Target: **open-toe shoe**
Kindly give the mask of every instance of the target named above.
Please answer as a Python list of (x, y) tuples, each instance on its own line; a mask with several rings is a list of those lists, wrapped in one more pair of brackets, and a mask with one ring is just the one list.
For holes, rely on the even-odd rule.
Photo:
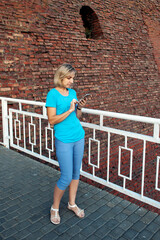
[(68, 209), (74, 212), (76, 216), (80, 217), (78, 218), (83, 218), (85, 216), (84, 211), (84, 210), (79, 208), (76, 204), (72, 205), (69, 204), (69, 201), (68, 204)]
[[(52, 207), (51, 206), (50, 213), (50, 221), (54, 224), (59, 224), (60, 222), (60, 217), (58, 213), (59, 211), (59, 209), (55, 209)], [(55, 212), (55, 215), (53, 216), (52, 217), (52, 212)]]

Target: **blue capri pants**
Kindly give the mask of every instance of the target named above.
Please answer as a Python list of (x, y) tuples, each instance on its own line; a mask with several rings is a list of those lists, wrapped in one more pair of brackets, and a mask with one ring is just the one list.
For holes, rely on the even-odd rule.
[(58, 188), (62, 190), (64, 190), (69, 186), (72, 179), (77, 180), (79, 179), (80, 174), (80, 170), (83, 156), (84, 152), (84, 138), (80, 140), (72, 143), (64, 143), (60, 141), (57, 139), (55, 139), (56, 155), (59, 163), (61, 174), (60, 178), (57, 183)]

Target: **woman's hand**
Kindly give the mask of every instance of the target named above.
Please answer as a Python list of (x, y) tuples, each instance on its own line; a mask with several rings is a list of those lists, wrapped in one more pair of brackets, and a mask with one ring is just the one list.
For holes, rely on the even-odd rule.
[(77, 102), (76, 98), (75, 100), (74, 98), (71, 102), (70, 106), (70, 110), (69, 108), (70, 112), (76, 111), (75, 110), (75, 106)]
[(81, 99), (78, 104), (78, 108), (80, 108), (80, 109), (84, 107), (86, 104), (86, 100), (82, 99)]

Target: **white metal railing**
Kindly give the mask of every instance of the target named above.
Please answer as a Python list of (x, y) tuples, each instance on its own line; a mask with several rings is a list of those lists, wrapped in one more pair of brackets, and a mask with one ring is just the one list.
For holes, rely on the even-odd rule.
[[(155, 207), (160, 208), (160, 201), (159, 197), (160, 185), (159, 181), (160, 177), (160, 156), (157, 155), (154, 159), (150, 159), (150, 162), (154, 162), (152, 170), (147, 168), (149, 162), (146, 162), (147, 148), (148, 143), (160, 144), (159, 129), (160, 123), (160, 119), (139, 116), (110, 112), (83, 108), (81, 111), (87, 115), (97, 115), (100, 122), (95, 124), (87, 122), (80, 122), (85, 129), (90, 129), (90, 134), (86, 134), (86, 140), (89, 146), (87, 152), (87, 164), (89, 171), (82, 164), (81, 175), (96, 182), (141, 201)], [(25, 100), (0, 97), (2, 109), (2, 115), (3, 139), (2, 144), (8, 148), (11, 147), (22, 151), (58, 166), (58, 162), (53, 158), (54, 148), (54, 132), (47, 119), (45, 104), (44, 102), (29, 101)], [(147, 123), (153, 125), (153, 134), (151, 135), (128, 131), (115, 128), (103, 125), (106, 117), (109, 118), (120, 119), (130, 121)], [(133, 166), (135, 171), (135, 154), (137, 150), (129, 145), (129, 139), (141, 141), (143, 146), (141, 150), (142, 160), (137, 163), (140, 164), (139, 169), (138, 176), (134, 177)], [(119, 141), (117, 146), (116, 159), (111, 158), (111, 152), (113, 147), (111, 139), (112, 135), (120, 136), (124, 138), (123, 142)], [(152, 182), (154, 182), (153, 195), (151, 191), (146, 197), (146, 172), (152, 173)], [(101, 155), (106, 150), (106, 161), (104, 164), (106, 167), (106, 175), (99, 176), (101, 171), (100, 165), (102, 164)], [(123, 155), (124, 153), (128, 155), (128, 175), (122, 172), (122, 167), (127, 166), (123, 164)], [(138, 186), (141, 190), (131, 190), (132, 181), (136, 181), (136, 178), (138, 179)], [(116, 178), (111, 172), (111, 164), (116, 164), (117, 174)], [(34, 113), (34, 107), (37, 106), (42, 109), (41, 113)], [(97, 137), (99, 131), (105, 133), (106, 138)], [(93, 145), (95, 146), (94, 151), (94, 156), (96, 153), (95, 162), (92, 161), (93, 150), (92, 149)], [(18, 104), (17, 108), (9, 107), (11, 103)], [(26, 106), (34, 106), (32, 110), (28, 107), (29, 111), (23, 109)]]

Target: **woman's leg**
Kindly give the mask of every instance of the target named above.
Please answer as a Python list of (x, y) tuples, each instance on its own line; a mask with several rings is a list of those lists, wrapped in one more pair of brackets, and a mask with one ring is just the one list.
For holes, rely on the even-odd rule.
[[(76, 197), (77, 192), (79, 183), (80, 170), (83, 156), (84, 150), (84, 139), (81, 139), (81, 140), (75, 143), (73, 153), (73, 174), (72, 178), (73, 178), (70, 184), (69, 189), (69, 203), (72, 207), (73, 206), (75, 205)], [(73, 210), (77, 215), (79, 211), (79, 217), (84, 217), (84, 211), (76, 207), (74, 207), (70, 210)]]
[(69, 201), (70, 205), (74, 205), (75, 203), (77, 191), (78, 190), (79, 180), (75, 180), (73, 178), (69, 186)]
[(53, 203), (52, 207), (55, 209), (59, 209), (60, 202), (63, 195), (65, 191), (66, 190), (62, 190), (58, 188), (57, 184), (56, 183), (54, 190), (53, 199)]
[(59, 208), (60, 202), (63, 195), (65, 191), (66, 190), (62, 190), (58, 188), (57, 183), (55, 186), (53, 197), (53, 205), (51, 207), (51, 212), (50, 210), (51, 218), (51, 222), (55, 224), (59, 224), (60, 223)]
[[(53, 203), (52, 208), (55, 209), (59, 209), (60, 202), (63, 195), (67, 186), (69, 185), (72, 179), (72, 175), (73, 169), (72, 171), (73, 165), (73, 155), (72, 151), (73, 145), (71, 144), (66, 144), (56, 139), (55, 144), (56, 149), (56, 153), (60, 168), (61, 173), (61, 177), (60, 178), (55, 186), (53, 198)], [(51, 219), (55, 220), (54, 221), (54, 222), (58, 222), (60, 220), (56, 220), (55, 215), (56, 217), (56, 211), (52, 210), (54, 211), (51, 211)], [(58, 216), (59, 218), (59, 214), (58, 212)]]
[(55, 143), (56, 149), (56, 154), (59, 164), (61, 175), (57, 183), (57, 187), (62, 190), (65, 190), (69, 185), (72, 180), (73, 168), (73, 143), (64, 143), (58, 140), (57, 139)]

